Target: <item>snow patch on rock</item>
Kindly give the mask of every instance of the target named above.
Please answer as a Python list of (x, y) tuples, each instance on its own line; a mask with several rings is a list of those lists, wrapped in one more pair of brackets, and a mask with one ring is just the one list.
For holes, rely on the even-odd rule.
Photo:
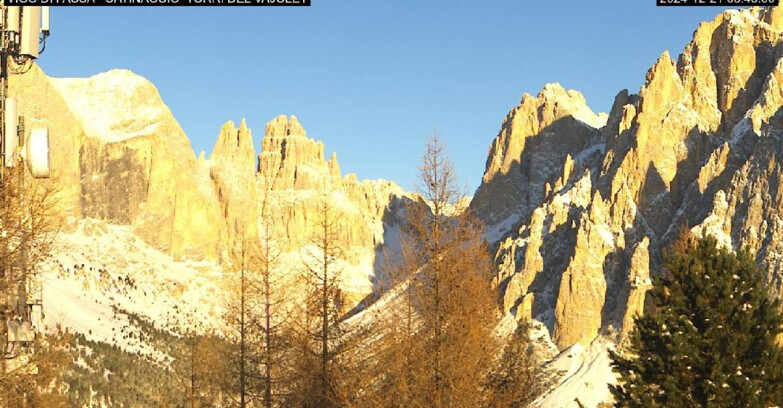
[(602, 337), (595, 340), (586, 348), (577, 343), (556, 356), (547, 366), (563, 374), (552, 389), (533, 403), (533, 407), (540, 408), (578, 408), (580, 403), (586, 407), (594, 407), (603, 402), (609, 402), (611, 398), (608, 385), (616, 383), (616, 377), (612, 370), (608, 350), (614, 346), (612, 341)]
[(116, 142), (143, 135), (148, 135), (156, 131), (160, 123), (170, 112), (163, 103), (154, 85), (144, 78), (129, 70), (115, 69), (86, 78), (50, 78), (51, 83), (61, 94), (68, 107), (80, 123), (88, 136), (97, 138), (107, 143)]

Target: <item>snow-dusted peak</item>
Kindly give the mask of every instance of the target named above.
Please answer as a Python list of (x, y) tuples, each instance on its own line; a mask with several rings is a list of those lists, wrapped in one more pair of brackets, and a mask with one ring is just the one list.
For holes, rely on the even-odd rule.
[(752, 25), (756, 25), (761, 22), (759, 18), (762, 13), (762, 9), (753, 7), (755, 8), (741, 10), (735, 9), (729, 9), (724, 11), (722, 16), (724, 20), (734, 25), (742, 25), (747, 24)]
[(608, 117), (605, 113), (595, 113), (590, 109), (584, 96), (581, 92), (571, 89), (567, 90), (560, 84), (555, 82), (546, 84), (538, 94), (538, 99), (552, 101), (556, 103), (565, 110), (569, 111), (574, 118), (588, 125), (598, 129), (604, 126)]
[(100, 139), (107, 143), (125, 140), (133, 137), (151, 134), (157, 129), (160, 123), (172, 115), (161, 99), (155, 86), (145, 78), (126, 69), (114, 69), (88, 78), (51, 78), (51, 82), (61, 94), (69, 108), (79, 121), (88, 136)]
[(104, 72), (96, 74), (88, 78), (70, 78), (71, 79), (82, 80), (90, 83), (90, 84), (104, 88), (112, 88), (118, 91), (125, 89), (131, 89), (139, 86), (143, 84), (151, 84), (147, 79), (139, 75), (128, 69), (117, 68)]

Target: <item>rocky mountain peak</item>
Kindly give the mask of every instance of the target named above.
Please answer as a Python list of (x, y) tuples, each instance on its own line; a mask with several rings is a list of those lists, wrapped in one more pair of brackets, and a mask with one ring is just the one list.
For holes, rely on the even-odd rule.
[(504, 120), (499, 133), (490, 147), (482, 184), (477, 191), (472, 206), (490, 227), (515, 213), (521, 221), (529, 217), (531, 209), (529, 205), (539, 201), (544, 196), (546, 183), (554, 181), (559, 177), (567, 156), (575, 157), (598, 137), (600, 128), (606, 124), (607, 115), (594, 113), (588, 106), (583, 95), (575, 90), (565, 90), (558, 82), (544, 86), (537, 96), (523, 95), (521, 103), (510, 111)]
[(500, 269), (496, 282), (505, 289), (504, 308), (521, 318), (533, 318), (545, 324), (561, 351), (576, 343), (586, 345), (600, 335), (626, 333), (634, 315), (642, 311), (650, 274), (657, 269), (662, 249), (674, 238), (680, 225), (690, 225), (694, 231), (710, 231), (729, 247), (749, 246), (759, 251), (759, 264), (769, 269), (769, 280), (783, 293), (779, 258), (783, 252), (783, 227), (779, 220), (781, 189), (776, 182), (783, 152), (777, 139), (783, 119), (783, 13), (776, 8), (752, 8), (722, 12), (712, 21), (701, 24), (677, 60), (665, 51), (651, 67), (638, 94), (619, 92), (605, 126), (598, 132), (580, 94), (549, 84), (535, 97), (529, 95), (505, 117), (501, 131), (492, 144), (483, 181), (471, 205), (489, 226), (488, 237), (499, 246), (496, 256)]
[(256, 154), (251, 130), (247, 127), (245, 119), (242, 119), (238, 130), (233, 121), (228, 121), (222, 126), (209, 161), (213, 164), (231, 162), (241, 166), (250, 176), (254, 173), (256, 166)]
[(553, 134), (554, 127), (568, 126), (577, 121), (596, 129), (602, 127), (606, 122), (606, 114), (595, 114), (587, 105), (585, 98), (580, 92), (573, 90), (566, 91), (559, 83), (551, 83), (545, 85), (535, 98), (527, 93), (523, 95), (520, 105), (511, 110), (502, 124), (500, 133), (491, 146), (483, 181), (491, 181), (497, 174), (507, 174), (527, 144), (535, 142), (535, 138), (549, 134)]
[(269, 121), (266, 125), (266, 129), (264, 138), (266, 138), (306, 137), (306, 132), (299, 122), (297, 117), (292, 115), (290, 119), (285, 115), (281, 115)]
[(337, 157), (337, 153), (334, 151), (328, 162), (328, 167), (333, 180), (340, 180), (341, 176), (340, 166)]
[(129, 138), (153, 134), (163, 122), (168, 122), (171, 115), (154, 85), (146, 79), (126, 69), (115, 69), (86, 78), (51, 78), (51, 83), (62, 95), (69, 108), (79, 121), (87, 135), (108, 142), (118, 142)]
[(136, 234), (152, 245), (177, 258), (214, 259), (217, 255), (220, 240), (216, 223), (218, 212), (215, 192), (211, 185), (207, 169), (196, 158), (187, 137), (153, 85), (147, 80), (128, 70), (114, 70), (85, 78), (49, 78), (37, 66), (29, 74), (15, 76), (8, 84), (18, 99), (32, 101), (30, 105), (20, 105), (20, 113), (36, 120), (30, 125), (47, 126), (54, 137), (51, 159), (59, 179), (63, 181), (63, 203), (72, 222), (82, 218), (93, 218), (130, 226)]
[(316, 189), (326, 184), (339, 185), (341, 181), (336, 155), (333, 155), (329, 162), (325, 161), (323, 143), (307, 137), (304, 129), (299, 123), (295, 116), (291, 116), (290, 120), (285, 116), (279, 116), (267, 123), (265, 135), (262, 141), (262, 151), (259, 156), (258, 171), (271, 177), (273, 181), (273, 188), (277, 190), (295, 189), (299, 190)]

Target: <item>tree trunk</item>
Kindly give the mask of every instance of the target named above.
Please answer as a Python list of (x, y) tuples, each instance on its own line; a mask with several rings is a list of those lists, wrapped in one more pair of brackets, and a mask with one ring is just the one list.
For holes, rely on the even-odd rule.
[[(321, 375), (322, 399), (323, 404), (328, 405), (328, 341), (329, 319), (328, 307), (329, 295), (329, 290), (328, 271), (329, 267), (328, 246), (329, 246), (328, 239), (325, 239), (324, 246), (322, 293), (322, 324), (321, 343), (322, 371)], [(324, 237), (327, 237), (328, 229), (328, 223), (324, 222), (323, 226)]]
[(270, 262), (269, 232), (268, 223), (265, 223), (266, 235), (265, 239), (264, 268), (264, 286), (265, 296), (264, 300), (265, 304), (265, 377), (265, 408), (272, 408), (272, 376), (271, 372), (272, 368), (271, 343), (271, 300), (269, 276), (270, 272)]
[(246, 408), (246, 350), (245, 337), (246, 333), (245, 320), (246, 309), (245, 308), (245, 301), (246, 289), (244, 257), (244, 249), (243, 247), (242, 260), (242, 264), (240, 282), (240, 363), (239, 381), (240, 389), (240, 408)]

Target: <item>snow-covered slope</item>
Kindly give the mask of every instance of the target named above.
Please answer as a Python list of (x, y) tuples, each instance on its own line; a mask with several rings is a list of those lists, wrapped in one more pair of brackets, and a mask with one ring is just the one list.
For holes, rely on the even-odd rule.
[[(51, 330), (58, 326), (83, 335), (89, 340), (114, 345), (127, 352), (140, 353), (158, 361), (165, 361), (167, 357), (144, 340), (142, 331), (133, 324), (138, 318), (158, 329), (177, 335), (188, 332), (202, 333), (208, 330), (216, 330), (219, 334), (225, 329), (224, 316), (232, 280), (231, 272), (214, 262), (178, 261), (150, 246), (132, 232), (132, 227), (113, 225), (92, 218), (80, 221), (75, 231), (59, 235), (51, 257), (41, 265), (37, 284), (41, 289), (44, 313), (44, 324)], [(350, 293), (368, 293), (374, 258), (368, 251), (360, 251), (348, 257), (357, 261), (337, 260), (334, 268), (343, 272), (342, 287)], [(280, 259), (287, 278), (294, 280), (303, 270), (303, 262), (307, 262), (319, 250), (311, 245), (296, 251), (281, 254)], [(288, 300), (295, 301), (301, 293), (291, 286)]]
[(51, 329), (58, 325), (85, 336), (87, 340), (107, 343), (132, 353), (139, 352), (158, 361), (165, 360), (165, 356), (145, 342), (140, 330), (130, 323), (129, 316), (140, 318), (161, 330), (179, 333), (186, 331), (202, 332), (207, 329), (220, 329), (222, 325), (224, 276), (216, 264), (208, 262), (178, 262), (148, 245), (132, 233), (129, 227), (104, 224), (104, 222), (87, 219), (81, 221), (75, 232), (60, 235), (57, 240), (53, 257), (41, 266), (40, 283), (45, 316), (44, 323)]
[(553, 387), (541, 397), (533, 403), (533, 407), (540, 408), (579, 408), (579, 404), (588, 407), (594, 407), (601, 403), (610, 401), (610, 395), (608, 385), (616, 383), (616, 378), (610, 365), (608, 350), (614, 347), (614, 343), (610, 339), (603, 338), (593, 341), (586, 349), (578, 343), (562, 352), (546, 365), (560, 375), (559, 379)]
[(128, 70), (122, 69), (115, 69), (86, 78), (51, 78), (51, 82), (62, 95), (70, 110), (79, 120), (88, 136), (94, 137), (106, 142), (117, 142), (138, 136), (151, 134), (158, 128), (159, 123), (170, 116), (168, 109), (160, 98), (153, 84), (144, 78)]

